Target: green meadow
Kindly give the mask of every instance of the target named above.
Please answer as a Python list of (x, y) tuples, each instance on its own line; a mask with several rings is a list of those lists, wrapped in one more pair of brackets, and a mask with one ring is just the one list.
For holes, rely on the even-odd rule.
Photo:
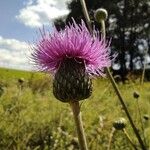
[[(54, 98), (52, 91), (52, 76), (42, 73), (13, 70), (1, 68), (0, 71), (0, 150), (79, 150), (76, 131), (74, 124), (73, 116), (69, 104), (60, 102)], [(114, 121), (121, 117), (125, 118), (127, 121), (125, 129), (132, 141), (138, 148), (140, 150), (139, 144), (119, 101), (113, 89), (111, 84), (107, 78), (100, 78), (96, 79), (93, 79), (93, 95), (88, 99), (80, 102), (82, 114), (89, 150), (107, 150), (109, 143)], [(147, 147), (150, 147), (150, 82), (145, 82), (141, 86), (138, 78), (134, 81), (130, 79), (126, 84), (118, 83), (119, 88), (125, 100), (125, 102), (142, 138), (146, 143)], [(134, 149), (129, 140), (123, 131), (124, 130), (116, 130), (112, 138), (111, 145), (111, 150), (130, 150)], [(134, 91), (139, 93), (139, 98), (135, 98), (133, 95)]]

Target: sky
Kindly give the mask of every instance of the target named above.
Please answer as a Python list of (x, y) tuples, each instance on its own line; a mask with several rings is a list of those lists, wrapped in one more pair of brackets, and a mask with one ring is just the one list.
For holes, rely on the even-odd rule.
[(32, 46), (34, 42), (38, 39), (38, 35), (39, 29), (43, 27), (43, 26), (50, 31), (54, 30), (53, 29), (53, 20), (61, 16), (68, 15), (69, 11), (66, 4), (69, 0), (0, 0), (0, 67), (13, 68), (15, 69), (30, 70), (34, 69), (33, 66), (32, 62), (30, 61), (31, 49), (30, 47)]

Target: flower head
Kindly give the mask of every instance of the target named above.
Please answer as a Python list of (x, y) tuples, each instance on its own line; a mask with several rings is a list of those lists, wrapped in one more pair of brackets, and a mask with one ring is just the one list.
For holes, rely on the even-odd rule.
[(113, 127), (117, 130), (122, 130), (126, 127), (127, 123), (126, 119), (124, 118), (119, 118), (119, 119), (113, 122)]
[(84, 22), (82, 21), (81, 25), (77, 25), (73, 19), (73, 24), (69, 24), (71, 25), (65, 27), (65, 30), (59, 31), (56, 30), (52, 33), (47, 33), (43, 32), (42, 34), (42, 38), (37, 44), (32, 55), (33, 59), (40, 70), (50, 72), (53, 74), (55, 74), (60, 66), (66, 58), (71, 58), (77, 60), (79, 59), (83, 61), (85, 66), (85, 69), (88, 74), (97, 75), (102, 75), (104, 67), (106, 67), (110, 66), (110, 61), (108, 49), (109, 49), (109, 42), (108, 42), (103, 39), (99, 39), (101, 38), (98, 32), (94, 35), (94, 37), (90, 34)]
[(56, 98), (64, 102), (66, 102), (86, 99), (91, 95), (92, 87), (92, 83), (89, 75), (103, 75), (103, 71), (104, 67), (110, 66), (110, 61), (108, 49), (109, 49), (109, 43), (99, 37), (99, 33), (95, 31), (95, 35), (91, 35), (86, 27), (85, 23), (82, 21), (81, 25), (77, 25), (73, 19), (73, 23), (65, 27), (65, 30), (61, 31), (56, 30), (51, 34), (43, 32), (42, 34), (42, 38), (37, 44), (32, 54), (34, 60), (41, 70), (45, 71), (50, 72), (54, 74), (53, 87), (53, 92)]

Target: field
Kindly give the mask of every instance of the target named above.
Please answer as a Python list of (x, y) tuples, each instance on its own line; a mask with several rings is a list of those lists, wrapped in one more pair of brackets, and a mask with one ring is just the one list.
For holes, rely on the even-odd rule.
[[(0, 150), (79, 150), (76, 132), (72, 115), (69, 104), (60, 102), (54, 98), (52, 91), (52, 77), (46, 74), (5, 69), (1, 68), (0, 71)], [(93, 79), (93, 93), (91, 97), (85, 101), (81, 101), (81, 109), (89, 150), (106, 150), (109, 144), (110, 136), (112, 132), (113, 122), (117, 120), (121, 117), (125, 118), (127, 122), (125, 129), (134, 144), (136, 144), (138, 148), (139, 146), (138, 142), (125, 114), (111, 85), (107, 78), (101, 78), (97, 79)], [(125, 100), (127, 106), (136, 126), (139, 130), (140, 135), (147, 142), (147, 147), (150, 146), (150, 106), (150, 83), (146, 82), (142, 85), (139, 84), (138, 78), (136, 81), (129, 81), (124, 85), (120, 83), (118, 85)], [(130, 142), (123, 131), (124, 130), (116, 130), (111, 142), (111, 150), (132, 150), (133, 148)], [(139, 92), (139, 98), (132, 97), (134, 92)]]

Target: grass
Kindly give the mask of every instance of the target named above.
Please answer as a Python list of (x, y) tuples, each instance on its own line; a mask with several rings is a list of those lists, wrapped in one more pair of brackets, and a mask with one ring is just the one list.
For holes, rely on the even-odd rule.
[[(74, 124), (69, 104), (63, 103), (55, 99), (52, 93), (52, 78), (45, 74), (6, 69), (0, 68), (0, 86), (2, 90), (0, 98), (0, 149), (3, 150), (75, 150), (79, 149), (77, 140), (77, 136), (74, 128)], [(89, 150), (103, 150), (107, 149), (109, 138), (112, 128), (112, 123), (117, 119), (121, 117), (127, 118), (124, 113), (109, 81), (106, 79), (99, 78), (93, 80), (93, 94), (89, 99), (81, 102), (81, 108), (88, 144)], [(140, 117), (138, 113), (136, 101), (133, 96), (133, 92), (137, 90), (140, 94), (139, 101), (140, 110), (141, 108), (142, 118), (147, 143), (150, 147), (150, 124), (149, 120), (145, 120), (143, 117), (146, 114), (150, 116), (150, 92), (149, 94), (150, 83), (146, 82), (141, 86), (138, 81), (135, 82), (129, 81), (126, 85), (118, 84), (131, 114), (142, 137), (143, 134), (141, 128)], [(126, 137), (122, 131), (117, 131), (113, 137), (111, 149), (116, 150), (131, 150), (133, 149)], [(138, 143), (128, 122), (126, 129), (134, 143), (138, 146)], [(20, 91), (18, 80), (20, 78), (24, 78), (25, 80), (22, 86), (22, 90)]]
[(1, 72), (0, 77), (2, 79), (14, 79), (12, 78), (16, 79), (22, 77), (28, 79), (30, 77), (31, 73), (32, 72), (26, 71), (16, 70), (14, 69), (0, 68), (0, 74)]

